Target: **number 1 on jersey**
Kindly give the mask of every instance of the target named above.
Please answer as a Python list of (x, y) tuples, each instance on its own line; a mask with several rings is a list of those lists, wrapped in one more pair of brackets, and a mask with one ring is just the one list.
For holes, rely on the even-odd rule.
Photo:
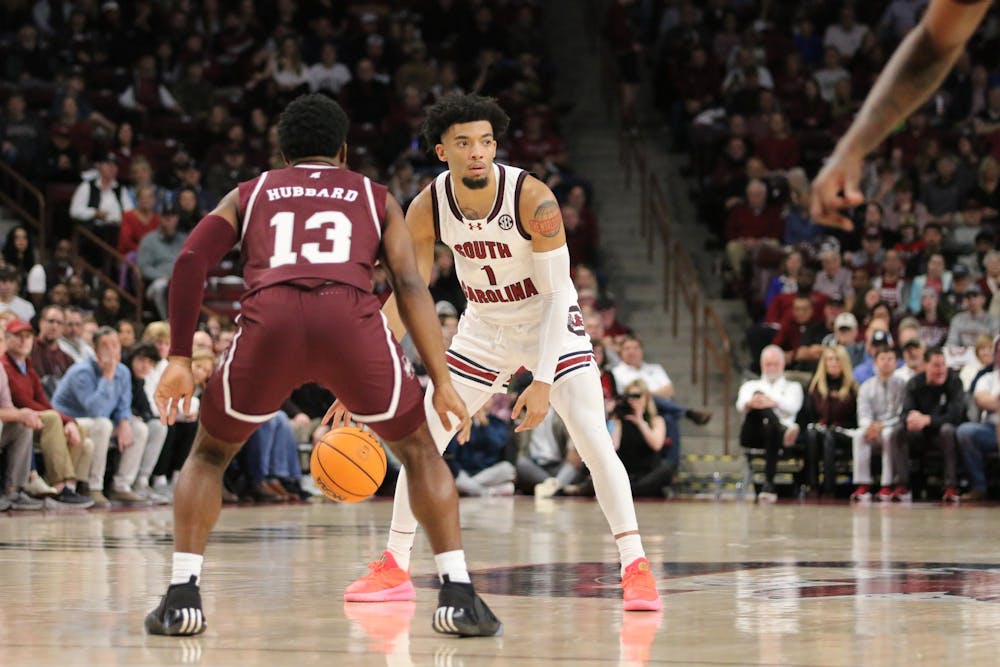
[(495, 274), (491, 266), (485, 265), (480, 268), (486, 272), (490, 285), (495, 286), (497, 285)]
[[(331, 249), (321, 251), (319, 243), (311, 242), (302, 244), (299, 251), (304, 259), (313, 264), (325, 264), (344, 263), (349, 261), (350, 255), (352, 224), (346, 215), (339, 211), (320, 211), (310, 216), (303, 225), (306, 230), (325, 228), (325, 238), (333, 244)], [(270, 221), (270, 226), (275, 228), (274, 251), (270, 259), (270, 267), (274, 268), (297, 263), (298, 253), (293, 250), (294, 234), (294, 212), (284, 211), (275, 214)]]

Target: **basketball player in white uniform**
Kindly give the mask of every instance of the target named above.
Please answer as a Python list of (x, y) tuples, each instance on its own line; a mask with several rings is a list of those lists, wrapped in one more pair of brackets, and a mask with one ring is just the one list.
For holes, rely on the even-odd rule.
[[(496, 139), (506, 131), (509, 119), (492, 98), (468, 95), (446, 98), (429, 108), (424, 130), (428, 143), (449, 167), (415, 198), (406, 215), (422, 276), (429, 282), (435, 242), (438, 238), (454, 252), (457, 275), (469, 302), (447, 356), (454, 386), (472, 415), (494, 394), (502, 392), (511, 375), (523, 366), (533, 372), (533, 381), (515, 402), (513, 417), (526, 413), (516, 430), (523, 431), (540, 425), (551, 404), (562, 418), (573, 441), (592, 474), (596, 495), (619, 547), (625, 610), (658, 610), (662, 605), (641, 542), (627, 474), (615, 451), (605, 423), (603, 393), (570, 274), (569, 257), (559, 205), (548, 187), (521, 169), (495, 164)], [(397, 485), (388, 547), (379, 560), (369, 565), (370, 572), (350, 585), (344, 594), (347, 601), (368, 602), (411, 600), (416, 596), (407, 571), (417, 522), (411, 511), (402, 470)], [(427, 419), (434, 439), (442, 453), (453, 435), (434, 414)], [(383, 309), (397, 337), (405, 334), (392, 298)], [(337, 424), (346, 416), (336, 404), (326, 416)], [(433, 388), (428, 389), (424, 404), (431, 399)]]

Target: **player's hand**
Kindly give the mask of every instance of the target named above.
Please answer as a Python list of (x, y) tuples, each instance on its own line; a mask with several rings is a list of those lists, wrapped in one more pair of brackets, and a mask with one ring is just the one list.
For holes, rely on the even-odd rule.
[(852, 208), (864, 204), (864, 197), (859, 188), (862, 164), (862, 156), (847, 155), (835, 152), (829, 159), (812, 184), (810, 215), (814, 222), (849, 231), (853, 230), (853, 222), (839, 211), (843, 209)]
[(165, 369), (154, 393), (154, 398), (160, 417), (161, 423), (169, 426), (175, 424), (179, 410), (183, 414), (190, 414), (194, 383), (190, 365), (190, 359), (172, 358)]
[(321, 425), (328, 425), (332, 428), (337, 428), (349, 425), (352, 417), (351, 413), (341, 401), (338, 397), (328, 410), (321, 421)]
[(440, 386), (435, 386), (432, 398), (432, 405), (444, 428), (449, 432), (454, 428), (449, 413), (457, 416), (459, 420), (458, 431), (456, 436), (460, 445), (466, 443), (469, 439), (471, 431), (471, 420), (464, 402), (452, 385), (448, 383)]
[(534, 381), (519, 396), (513, 408), (511, 417), (513, 421), (519, 417), (522, 411), (526, 411), (524, 419), (515, 429), (515, 433), (532, 429), (541, 424), (548, 412), (551, 386), (547, 383)]

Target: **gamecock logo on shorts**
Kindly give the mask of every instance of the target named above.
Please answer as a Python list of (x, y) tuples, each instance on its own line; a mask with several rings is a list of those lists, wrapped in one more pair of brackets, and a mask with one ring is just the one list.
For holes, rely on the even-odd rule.
[(570, 307), (568, 313), (567, 328), (572, 333), (579, 336), (584, 336), (586, 335), (582, 313), (580, 309), (576, 304)]
[(507, 231), (513, 228), (514, 222), (511, 216), (507, 214), (504, 214), (499, 217), (498, 222), (499, 227), (503, 230)]

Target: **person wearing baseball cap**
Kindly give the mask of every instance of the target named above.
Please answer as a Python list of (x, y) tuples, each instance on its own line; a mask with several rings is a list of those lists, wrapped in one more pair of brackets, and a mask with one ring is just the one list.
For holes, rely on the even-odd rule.
[(977, 338), (982, 335), (993, 336), (998, 329), (998, 322), (985, 311), (986, 299), (980, 287), (973, 282), (964, 290), (964, 309), (959, 312), (951, 319), (945, 346), (952, 347), (973, 347)]
[(841, 312), (834, 320), (831, 334), (824, 338), (823, 344), (827, 346), (841, 345), (846, 349), (853, 368), (865, 362), (865, 347), (864, 342), (858, 340), (859, 332), (859, 326), (856, 316), (849, 312)]
[[(105, 151), (95, 154), (92, 160), (96, 171), (96, 177), (82, 182), (75, 190), (70, 203), (69, 213), (72, 220), (80, 224), (110, 245), (115, 246), (123, 213), (134, 208), (133, 201), (117, 179), (118, 168), (115, 156)], [(81, 253), (88, 262), (95, 266), (101, 267), (110, 261), (97, 245), (88, 242), (82, 249)]]

